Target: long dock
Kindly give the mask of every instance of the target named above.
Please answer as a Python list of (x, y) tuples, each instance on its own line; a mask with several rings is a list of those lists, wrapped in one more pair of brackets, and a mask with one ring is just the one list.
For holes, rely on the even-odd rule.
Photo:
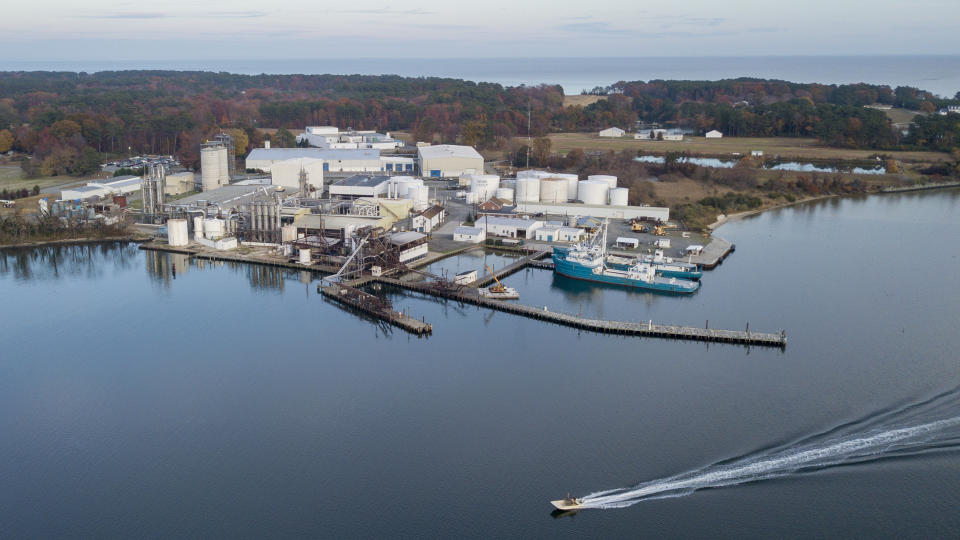
[(784, 348), (787, 342), (785, 330), (778, 333), (750, 332), (749, 327), (743, 331), (689, 327), (685, 326), (655, 324), (651, 321), (645, 322), (613, 321), (586, 318), (575, 315), (543, 309), (515, 303), (481, 297), (476, 288), (465, 288), (459, 291), (442, 290), (425, 283), (416, 283), (381, 277), (377, 278), (378, 282), (400, 288), (505, 312), (588, 331), (599, 333), (727, 343), (775, 347)]
[(351, 287), (343, 286), (337, 284), (319, 285), (318, 288), (322, 296), (398, 327), (410, 333), (421, 336), (432, 334), (432, 325), (422, 320), (418, 320), (404, 313), (395, 311), (390, 306), (384, 305), (380, 299)]
[(307, 265), (287, 262), (286, 260), (274, 260), (253, 256), (248, 256), (220, 251), (207, 251), (190, 247), (173, 247), (163, 244), (145, 243), (140, 245), (139, 249), (144, 250), (182, 254), (205, 260), (243, 263), (269, 266), (301, 271), (309, 271), (330, 274), (337, 272), (340, 268), (330, 265), (315, 264)]

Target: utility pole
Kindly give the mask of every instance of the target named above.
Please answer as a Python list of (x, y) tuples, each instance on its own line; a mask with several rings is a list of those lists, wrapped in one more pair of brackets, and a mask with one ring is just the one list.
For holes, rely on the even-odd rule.
[(530, 169), (529, 168), (530, 147), (531, 143), (530, 134), (531, 136), (531, 100), (528, 92), (528, 130), (526, 156), (526, 168)]

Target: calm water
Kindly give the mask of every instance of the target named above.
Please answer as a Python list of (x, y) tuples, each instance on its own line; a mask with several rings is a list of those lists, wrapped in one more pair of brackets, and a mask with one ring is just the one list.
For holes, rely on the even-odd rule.
[(567, 94), (578, 94), (583, 90), (624, 81), (663, 79), (702, 80), (742, 77), (770, 78), (809, 83), (868, 83), (918, 87), (949, 98), (960, 90), (960, 55), (930, 55), (926, 56), (812, 56), (585, 58), (443, 58), (280, 59), (131, 61), (36, 61), (0, 60), (1, 70), (56, 70), (93, 72), (106, 70), (157, 69), (224, 71), (243, 74), (322, 74), (395, 74), (405, 76), (437, 76), (498, 83), (508, 85), (560, 84)]
[[(325, 302), (306, 275), (242, 266), (202, 265), (117, 245), (8, 252), (0, 256), (0, 326), (3, 330), (0, 388), (0, 537), (207, 536), (256, 537), (730, 537), (955, 537), (960, 529), (960, 459), (955, 438), (926, 444), (906, 454), (640, 503), (625, 509), (584, 511), (571, 518), (551, 518), (549, 498), (620, 488), (786, 445), (859, 419), (884, 428), (889, 412), (960, 386), (956, 351), (960, 348), (960, 245), (955, 241), (960, 190), (826, 201), (768, 213), (722, 227), (721, 234), (737, 244), (737, 253), (704, 277), (703, 289), (688, 300), (587, 288), (533, 270), (507, 279), (531, 302), (619, 317), (738, 328), (748, 321), (755, 330), (787, 329), (790, 343), (786, 351), (599, 336), (466, 306), (395, 295), (395, 303), (434, 323), (435, 335), (427, 340), (391, 332)], [(959, 399), (952, 393), (937, 414), (960, 416)]]

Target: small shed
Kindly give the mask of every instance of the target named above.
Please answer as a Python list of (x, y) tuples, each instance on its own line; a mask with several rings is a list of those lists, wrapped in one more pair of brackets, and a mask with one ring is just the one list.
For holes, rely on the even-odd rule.
[(704, 249), (704, 245), (690, 245), (685, 248), (685, 253), (688, 255), (700, 255)]
[(637, 238), (629, 237), (617, 237), (616, 242), (616, 246), (620, 248), (625, 248), (634, 249), (638, 248), (639, 244), (639, 240)]
[(486, 233), (484, 229), (479, 227), (458, 226), (453, 233), (453, 240), (459, 242), (463, 242), (478, 243), (483, 242), (486, 238)]
[(723, 137), (723, 133), (717, 130), (711, 130), (704, 135), (708, 139), (718, 139)]

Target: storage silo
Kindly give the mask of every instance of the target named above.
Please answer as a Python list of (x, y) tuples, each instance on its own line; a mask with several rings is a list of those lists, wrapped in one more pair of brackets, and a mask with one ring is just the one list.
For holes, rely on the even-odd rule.
[(567, 199), (568, 188), (567, 186), (568, 182), (566, 178), (559, 178), (552, 177), (548, 178), (544, 178), (540, 180), (540, 202), (546, 204), (566, 203)]
[(429, 206), (429, 187), (425, 186), (411, 186), (408, 190), (409, 197), (413, 202), (413, 209), (419, 211), (426, 210)]
[(168, 244), (172, 247), (186, 246), (189, 242), (188, 229), (188, 224), (186, 219), (171, 219), (167, 221), (168, 235)]
[(606, 205), (609, 188), (607, 183), (602, 181), (586, 180), (578, 182), (578, 198), (583, 204), (598, 205)]
[(218, 147), (209, 146), (201, 148), (201, 184), (203, 192), (214, 189), (220, 186), (220, 160)]
[(195, 216), (193, 220), (194, 228), (194, 235), (195, 239), (202, 239), (204, 236), (204, 216)]
[(587, 180), (594, 181), (601, 181), (607, 183), (609, 189), (613, 189), (617, 187), (617, 177), (610, 175), (589, 175)]
[(219, 164), (219, 186), (228, 185), (230, 181), (229, 170), (229, 163), (228, 150), (226, 146), (221, 146), (217, 149)]
[(531, 177), (518, 177), (516, 184), (515, 199), (517, 203), (534, 203), (539, 202), (540, 190), (540, 179), (536, 177)]
[(502, 187), (497, 189), (495, 194), (496, 198), (505, 201), (512, 203), (514, 200), (514, 188)]
[(554, 175), (554, 177), (567, 179), (568, 184), (567, 201), (575, 201), (577, 198), (577, 194), (579, 178), (577, 174), (559, 173)]
[(629, 189), (625, 188), (615, 188), (609, 190), (609, 204), (612, 206), (628, 206)]

